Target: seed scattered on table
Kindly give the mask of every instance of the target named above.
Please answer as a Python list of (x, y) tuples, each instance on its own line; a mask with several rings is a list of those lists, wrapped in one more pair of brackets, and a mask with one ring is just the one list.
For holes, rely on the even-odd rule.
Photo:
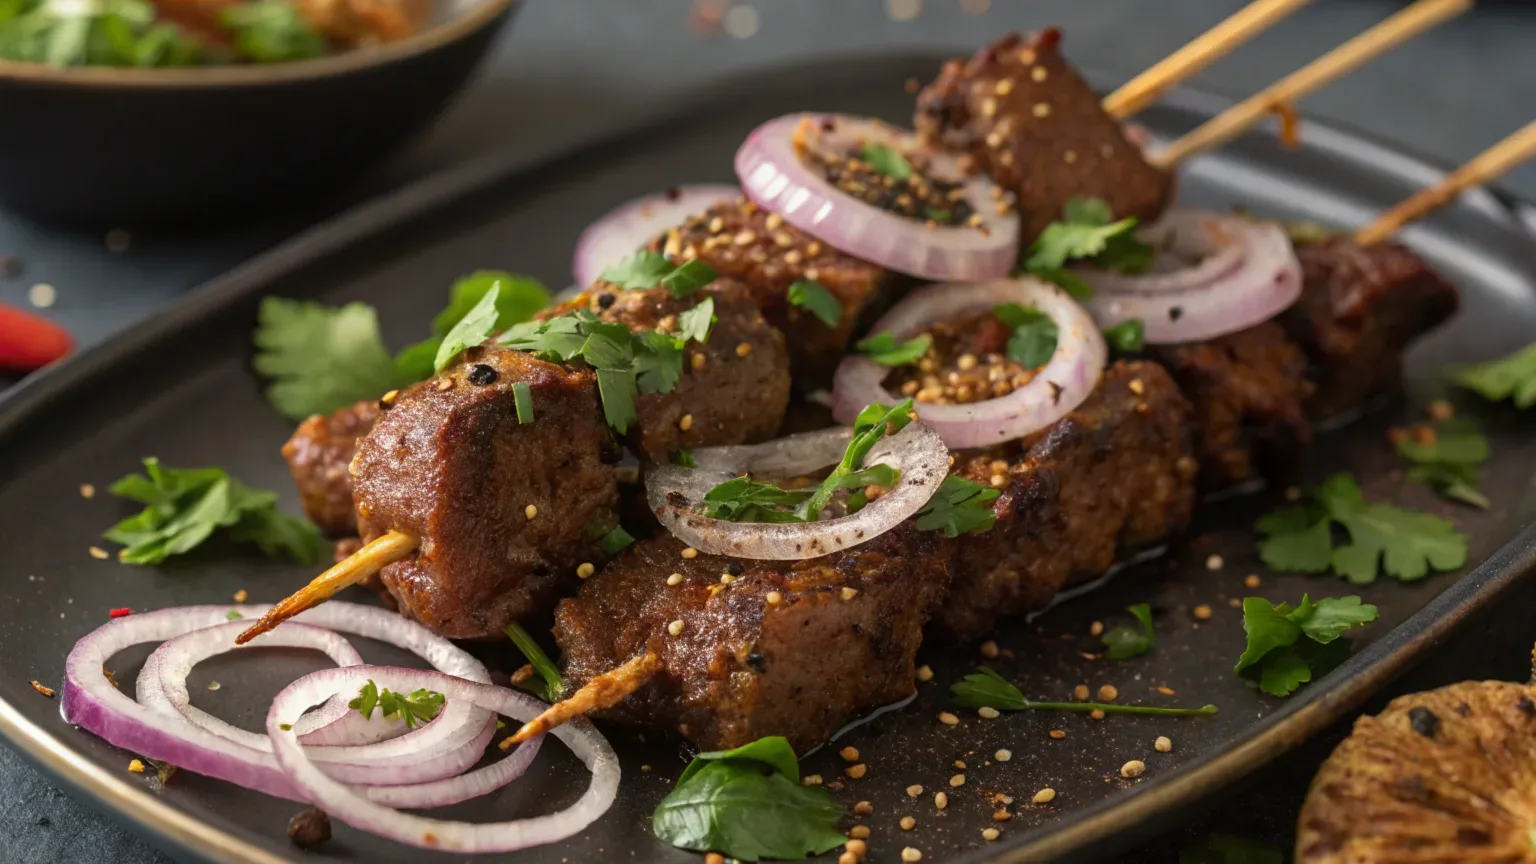
[(870, 835), (871, 831), (869, 827), (865, 825), (855, 825), (848, 831), (848, 836), (854, 839), (867, 839)]
[(1060, 740), (1066, 738), (1066, 734), (1064, 730), (1054, 729), (1049, 731), (1049, 736), (1053, 739)]
[(705, 864), (726, 864), (726, 859), (719, 853), (708, 853), (705, 857)]
[(1206, 559), (1206, 566), (1208, 570), (1217, 571), (1221, 569), (1224, 565), (1224, 560), (1221, 555), (1213, 554)]
[(936, 809), (943, 810), (948, 806), (948, 797), (945, 792), (939, 791), (934, 798), (934, 804)]
[(1073, 695), (1074, 700), (1079, 701), (1088, 701), (1090, 694), (1089, 687), (1085, 684), (1079, 684), (1074, 688)]
[(952, 713), (948, 712), (942, 712), (937, 716), (940, 722), (945, 725), (951, 726), (958, 725), (959, 721), (958, 717)]
[(916, 679), (921, 682), (926, 682), (932, 679), (934, 674), (930, 666), (924, 665), (917, 668), (915, 675)]
[(955, 774), (949, 779), (949, 786), (957, 788), (964, 785), (966, 781), (964, 774)]
[(1100, 636), (1104, 630), (1104, 624), (1100, 621), (1094, 621), (1090, 626), (1089, 632), (1091, 636), (1096, 637)]
[(1194, 618), (1201, 621), (1208, 620), (1212, 617), (1213, 612), (1210, 606), (1205, 604), (1201, 604), (1194, 607), (1192, 611)]
[(914, 817), (910, 816), (905, 816), (900, 819), (899, 824), (903, 831), (904, 830), (909, 831), (914, 829), (916, 825), (916, 821)]
[(995, 719), (1000, 716), (1000, 712), (996, 709), (989, 706), (983, 706), (978, 709), (978, 715), (985, 719)]
[(848, 767), (845, 772), (848, 777), (852, 779), (861, 779), (867, 774), (867, 765), (860, 763)]
[(921, 851), (913, 847), (905, 847), (902, 851), (901, 856), (903, 861), (911, 864), (922, 860), (922, 855)]
[(984, 839), (988, 841), (995, 841), (1000, 835), (998, 828), (990, 827), (985, 829), (981, 832)]
[(843, 748), (840, 752), (840, 756), (846, 761), (851, 762), (857, 762), (859, 758), (859, 751), (851, 746)]
[(982, 656), (988, 659), (993, 659), (998, 656), (999, 650), (995, 641), (989, 640), (982, 643), (979, 649)]
[(1158, 752), (1167, 753), (1172, 751), (1172, 743), (1170, 738), (1166, 736), (1160, 736), (1155, 740), (1154, 747)]
[(916, 798), (922, 795), (924, 790), (923, 786), (916, 784), (906, 787), (906, 794), (911, 798)]
[(995, 752), (994, 757), (997, 762), (1007, 762), (1011, 760), (1012, 755), (1011, 751), (1004, 749), (1000, 749)]
[(92, 546), (88, 549), (90, 556), (98, 560), (106, 560), (111, 556), (104, 550), (96, 546)]
[(94, 485), (87, 483), (80, 485), (80, 493), (83, 498), (89, 499), (94, 498), (96, 491)]
[(807, 786), (818, 786), (823, 784), (823, 779), (821, 775), (817, 774), (811, 774), (802, 778), (802, 783)]
[(1123, 765), (1120, 770), (1121, 776), (1126, 778), (1131, 779), (1141, 776), (1145, 771), (1145, 764), (1139, 760), (1130, 760)]
[(30, 683), (34, 690), (46, 697), (52, 698), (56, 695), (54, 690), (42, 684), (37, 679), (32, 679)]
[(1011, 820), (1012, 814), (1005, 810), (998, 810), (993, 813), (993, 820), (997, 822), (1005, 822)]
[(1256, 574), (1250, 574), (1245, 578), (1244, 583), (1245, 587), (1251, 590), (1256, 590), (1261, 586), (1262, 582), (1261, 578)]
[(1118, 696), (1118, 691), (1116, 687), (1107, 684), (1100, 687), (1098, 692), (1099, 700), (1103, 702), (1114, 702)]
[(1104, 711), (1100, 709), (1095, 709), (1090, 712), (1090, 718), (1096, 720), (1102, 720), (1106, 716)]
[(868, 815), (873, 813), (873, 808), (872, 803), (866, 800), (857, 802), (853, 809), (855, 814), (862, 815)]
[(1031, 801), (1036, 804), (1046, 804), (1052, 802), (1056, 797), (1056, 792), (1053, 788), (1045, 787), (1035, 793)]
[(127, 770), (132, 773), (144, 773), (145, 769), (144, 763), (138, 759), (134, 759), (130, 761)]

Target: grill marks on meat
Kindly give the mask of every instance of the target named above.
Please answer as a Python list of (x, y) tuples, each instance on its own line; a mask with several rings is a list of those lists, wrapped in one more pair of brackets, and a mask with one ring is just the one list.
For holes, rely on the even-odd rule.
[(281, 450), (300, 493), (305, 514), (328, 537), (337, 538), (356, 533), (356, 520), (348, 466), (355, 451), (357, 439), (372, 427), (380, 412), (378, 400), (367, 400), (327, 415), (314, 415), (300, 424)]
[[(856, 548), (815, 559), (793, 562), (748, 561), (701, 554), (691, 560), (680, 557), (685, 544), (670, 535), (637, 544), (583, 585), (576, 597), (562, 601), (556, 611), (555, 637), (563, 653), (566, 675), (582, 683), (648, 650), (662, 657), (664, 671), (612, 713), (615, 719), (651, 727), (675, 729), (704, 749), (731, 749), (766, 735), (784, 735), (799, 752), (825, 739), (851, 718), (911, 695), (915, 660), (925, 620), (939, 603), (949, 582), (949, 555), (939, 536), (904, 525)], [(733, 563), (741, 569), (727, 585), (720, 578)], [(682, 574), (680, 585), (666, 585), (670, 573)], [(681, 621), (681, 631), (672, 636), (668, 625)]]
[[(664, 462), (670, 453), (681, 448), (734, 445), (765, 440), (776, 435), (789, 401), (791, 381), (784, 335), (765, 320), (747, 287), (731, 279), (720, 279), (687, 297), (675, 298), (666, 289), (626, 290), (602, 282), (571, 302), (540, 314), (546, 319), (586, 308), (606, 321), (622, 323), (634, 331), (657, 330), (676, 332), (676, 316), (713, 297), (716, 323), (706, 344), (691, 342), (687, 346), (682, 376), (672, 392), (641, 395), (637, 403), (637, 421), (626, 436), (626, 444), (643, 458)], [(689, 416), (688, 429), (681, 429), (683, 416)]]
[(1401, 354), (1410, 341), (1447, 320), (1458, 308), (1457, 290), (1404, 245), (1390, 241), (1363, 247), (1347, 237), (1334, 237), (1315, 244), (1299, 244), (1296, 249), (1304, 270), (1304, 288), (1300, 301), (1282, 316), (1283, 324), (1309, 357), (1316, 389), (1307, 405), (1308, 416), (1319, 421), (1353, 410), (1373, 397), (1401, 386)]
[(919, 94), (914, 122), (919, 134), (927, 141), (970, 156), (977, 168), (1017, 197), (1023, 240), (1028, 243), (1061, 214), (1065, 205), (1076, 196), (1103, 198), (1117, 218), (1137, 216), (1147, 220), (1159, 214), (1171, 192), (1172, 176), (1146, 163), (1139, 148), (1124, 136), (1120, 124), (1101, 110), (1099, 98), (1059, 53), (1060, 33), (1053, 27), (1025, 38), (1015, 33), (981, 49), (969, 61), (947, 61), (937, 79)]
[[(352, 471), (362, 539), (368, 541), (394, 529), (422, 538), (418, 552), (381, 570), (380, 577), (406, 615), (453, 639), (496, 636), (509, 621), (542, 613), (575, 581), (576, 566), (594, 556), (587, 539), (590, 525), (611, 525), (611, 510), (617, 499), (613, 469), (602, 458), (616, 448), (599, 408), (594, 373), (547, 363), (512, 349), (485, 346), (468, 349), (458, 363), (438, 377), (402, 391), (358, 445)], [(531, 424), (518, 423), (513, 388), (515, 381), (530, 385), (535, 418)], [(470, 371), (481, 364), (497, 372), (494, 382), (480, 386), (469, 381)]]
[(954, 471), (976, 482), (989, 484), (999, 461), (1008, 463), (1008, 483), (995, 505), (998, 521), (990, 532), (949, 541), (954, 551), (954, 580), (947, 600), (934, 621), (937, 634), (961, 641), (987, 632), (1000, 617), (1042, 609), (1063, 586), (1103, 575), (1119, 554), (1166, 541), (1188, 525), (1194, 508), (1196, 467), (1189, 431), (1191, 409), (1164, 368), (1151, 362), (1120, 361), (1107, 368), (1098, 387), (1081, 406), (1046, 431), (1019, 442), (959, 454)]
[(1313, 390), (1303, 352), (1278, 323), (1271, 321), (1208, 341), (1156, 347), (1151, 355), (1165, 365), (1193, 407), (1194, 438), (1198, 452), (1201, 485), (1213, 490), (1235, 485), (1256, 475), (1282, 476), (1290, 472), (1313, 435), (1303, 406)]
[[(743, 198), (721, 203), (687, 220), (683, 225), (652, 240), (649, 249), (670, 255), (679, 262), (701, 259), (722, 275), (744, 282), (768, 323), (786, 333), (794, 334), (788, 345), (795, 384), (801, 389), (811, 389), (829, 381), (852, 336), (873, 321), (893, 299), (901, 278), (878, 266), (847, 255), (811, 237)], [(843, 311), (837, 326), (831, 328), (807, 311), (788, 302), (788, 288), (798, 280), (816, 281), (837, 299)]]

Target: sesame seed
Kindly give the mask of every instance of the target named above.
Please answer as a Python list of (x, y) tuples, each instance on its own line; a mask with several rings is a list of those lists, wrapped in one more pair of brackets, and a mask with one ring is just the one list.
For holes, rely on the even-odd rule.
[(240, 589), (234, 593), (233, 598), (234, 602), (243, 603), (248, 599), (248, 592), (244, 589)]
[(981, 832), (984, 839), (990, 841), (996, 840), (1000, 835), (999, 830), (993, 827), (988, 827)]
[(924, 665), (917, 668), (915, 675), (917, 681), (926, 682), (932, 679), (934, 674), (930, 666)]
[(1240, 600), (1236, 596), (1228, 599), (1228, 605), (1232, 608), (1240, 608), (1242, 604)]
[(1138, 378), (1129, 382), (1128, 387), (1135, 395), (1143, 395), (1145, 392), (1145, 387), (1144, 382)]
[(989, 706), (983, 706), (978, 709), (978, 715), (985, 719), (997, 719), (1000, 715), (998, 710)]
[(966, 769), (966, 763), (962, 760), (958, 759), (953, 761), (953, 767), (957, 769), (962, 771)]
[(964, 774), (955, 774), (950, 779), (948, 784), (952, 787), (957, 788), (964, 785), (966, 781)]
[(127, 771), (134, 773), (144, 773), (145, 769), (144, 763), (138, 759), (134, 759), (130, 761)]
[(696, 371), (703, 369), (707, 362), (707, 355), (701, 352), (692, 354), (690, 361), (692, 369)]
[(757, 237), (756, 233), (750, 230), (744, 230), (737, 233), (733, 239), (733, 244), (739, 246), (744, 246), (749, 245), (756, 241)]
[(1171, 752), (1172, 748), (1172, 744), (1171, 739), (1166, 736), (1160, 736), (1155, 740), (1154, 747), (1158, 752), (1165, 753)]
[(939, 721), (945, 725), (951, 726), (958, 725), (959, 719), (957, 716), (949, 712), (941, 712), (938, 716)]
[(907, 787), (905, 791), (910, 798), (916, 798), (923, 794), (924, 788), (916, 783)]
[(802, 778), (803, 785), (810, 786), (819, 786), (823, 784), (823, 779), (821, 775), (817, 774), (811, 774)]
[(989, 479), (990, 485), (995, 488), (1002, 488), (1008, 484), (1008, 478), (1003, 474), (994, 474)]
[(872, 803), (866, 800), (857, 802), (853, 809), (855, 814), (862, 815), (868, 815), (873, 813), (873, 808)]
[(901, 857), (903, 861), (908, 863), (922, 861), (922, 852), (914, 847), (904, 847), (901, 853)]
[(1087, 684), (1079, 684), (1074, 688), (1073, 697), (1075, 701), (1088, 701), (1090, 693)]
[(859, 593), (857, 589), (845, 586), (841, 589), (840, 596), (845, 601), (852, 600)]
[(1064, 730), (1054, 729), (1049, 731), (1049, 737), (1056, 740), (1060, 740), (1065, 738), (1066, 734)]
[(1105, 702), (1113, 702), (1118, 696), (1118, 691), (1116, 687), (1107, 684), (1100, 687), (1098, 692), (1099, 700)]
[(998, 106), (995, 99), (989, 97), (984, 99), (981, 105), (981, 112), (984, 117), (991, 117), (996, 115)]
[(995, 752), (994, 757), (997, 762), (1007, 762), (1011, 760), (1012, 755), (1011, 751), (1004, 749), (1000, 749)]
[(1261, 578), (1256, 574), (1250, 574), (1245, 578), (1244, 583), (1245, 587), (1251, 590), (1259, 588), (1262, 583)]
[(902, 829), (908, 831), (913, 830), (916, 824), (915, 818), (911, 816), (905, 816), (900, 819), (899, 824)]
[[(858, 839), (867, 839), (871, 833), (869, 827), (864, 825), (855, 825), (849, 830), (848, 834), (851, 838)], [(867, 805), (870, 802), (860, 802)]]
[(1091, 636), (1096, 637), (1100, 636), (1104, 630), (1104, 624), (1100, 621), (1094, 621), (1090, 626), (1089, 632)]
[(694, 559), (699, 555), (698, 550), (692, 547), (685, 547), (680, 553), (682, 558), (687, 559)]
[(838, 858), (838, 864), (858, 864), (860, 859), (856, 854), (850, 851), (844, 851)]
[(1038, 65), (1031, 70), (1031, 79), (1037, 83), (1045, 81), (1048, 76), (1047, 68)]
[(1145, 764), (1139, 760), (1130, 760), (1123, 765), (1120, 770), (1121, 776), (1130, 779), (1141, 776), (1145, 771)]
[(1192, 611), (1193, 617), (1198, 620), (1207, 620), (1211, 618), (1213, 614), (1211, 607), (1205, 604), (1201, 604), (1194, 607)]
[(846, 851), (855, 855), (861, 858), (867, 853), (867, 844), (861, 839), (854, 839), (845, 845)]
[(1175, 692), (1173, 689), (1165, 685), (1161, 685), (1156, 688), (1158, 693), (1167, 696), (1174, 696)]
[(1090, 718), (1096, 720), (1102, 720), (1106, 716), (1104, 711), (1100, 709), (1095, 709), (1090, 712)]
[(1206, 569), (1213, 571), (1219, 571), (1224, 565), (1224, 560), (1221, 555), (1213, 554), (1206, 559)]
[(1033, 107), (1033, 113), (1036, 118), (1042, 119), (1048, 117), (1051, 112), (1051, 107), (1049, 103), (1043, 102), (1038, 102)]
[(998, 810), (993, 813), (993, 820), (999, 822), (1005, 822), (1011, 820), (1013, 815), (1005, 810)]
[(586, 579), (592, 576), (595, 571), (595, 566), (589, 562), (584, 562), (577, 567), (577, 576), (582, 579)]
[[(805, 254), (814, 257), (820, 255), (822, 251), (822, 247), (820, 243), (816, 241), (811, 241), (805, 248)], [(817, 278), (815, 271), (807, 269), (805, 276), (813, 281)]]
[(948, 804), (948, 797), (945, 792), (939, 791), (934, 798), (934, 804), (937, 809), (944, 810)]
[(669, 586), (675, 586), (681, 583), (684, 578), (681, 573), (672, 573), (667, 578), (665, 583)]
[(82, 497), (88, 499), (95, 497), (96, 489), (92, 484), (87, 483), (81, 485), (79, 490)]
[(1066, 164), (1075, 164), (1078, 159), (1078, 155), (1075, 150), (1071, 150), (1069, 149), (1063, 153), (1063, 159)]
[(691, 430), (693, 423), (693, 416), (691, 414), (684, 414), (678, 423), (678, 427), (680, 430), (685, 432)]
[(862, 779), (866, 774), (868, 769), (866, 764), (860, 763), (848, 767), (845, 772), (848, 777), (852, 779)]
[(28, 300), (36, 308), (48, 308), (54, 305), (57, 299), (57, 291), (50, 283), (37, 283), (28, 290)]
[(1003, 139), (1001, 135), (995, 131), (987, 134), (984, 139), (986, 144), (990, 147), (995, 149), (1001, 147)]
[(723, 573), (720, 577), (720, 583), (724, 585), (728, 585), (734, 582), (735, 577), (728, 573)]
[(997, 658), (999, 651), (996, 641), (988, 640), (981, 644), (979, 650), (983, 657), (990, 659)]
[(1045, 787), (1035, 793), (1031, 801), (1036, 804), (1048, 804), (1056, 798), (1056, 792), (1053, 788)]
[(106, 560), (111, 556), (104, 550), (96, 546), (92, 546), (88, 549), (90, 556), (98, 560)]
[(1014, 89), (1014, 80), (1005, 78), (998, 81), (995, 87), (996, 94), (1000, 96), (1006, 96)]
[(770, 605), (778, 605), (782, 600), (782, 594), (777, 591), (770, 591), (765, 596), (766, 602)]
[(751, 354), (752, 350), (751, 344), (743, 341), (736, 346), (735, 352), (738, 357), (746, 357)]
[(676, 619), (668, 624), (667, 628), (670, 635), (675, 637), (680, 635), (683, 631), (685, 627), (685, 622), (680, 619)]
[(859, 751), (855, 748), (850, 746), (842, 749), (839, 754), (845, 761), (852, 762), (857, 762), (859, 758)]

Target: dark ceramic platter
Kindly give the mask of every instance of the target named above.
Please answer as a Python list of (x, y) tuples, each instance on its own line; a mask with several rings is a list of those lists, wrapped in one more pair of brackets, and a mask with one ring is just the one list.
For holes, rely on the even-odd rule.
[[(804, 108), (850, 111), (901, 121), (911, 112), (903, 81), (933, 74), (938, 57), (849, 62), (737, 80), (668, 121), (535, 168), (484, 163), (432, 181), (321, 227), (223, 278), (164, 316), (21, 388), (0, 410), (0, 543), (6, 600), (0, 611), (0, 731), (61, 780), (188, 857), (225, 861), (298, 860), (283, 830), (296, 805), (182, 773), (164, 789), (125, 770), (131, 755), (66, 725), (29, 679), (58, 686), (69, 647), (121, 605), (140, 609), (226, 601), (241, 588), (255, 601), (274, 601), (310, 577), (302, 567), (212, 548), (161, 569), (130, 568), (87, 555), (100, 531), (129, 510), (106, 494), (84, 500), (80, 483), (103, 487), (154, 454), (174, 465), (222, 464), (252, 484), (280, 489), (286, 506), (297, 507), (278, 449), (292, 427), (268, 407), (247, 364), (256, 303), (267, 294), (375, 304), (392, 345), (418, 338), (456, 275), (478, 267), (508, 267), (564, 286), (574, 239), (585, 224), (614, 204), (670, 184), (730, 180), (730, 155), (750, 128), (769, 117)], [(1491, 512), (1454, 509), (1403, 481), (1382, 432), (1411, 413), (1402, 402), (1319, 439), (1310, 477), (1347, 466), (1370, 494), (1451, 515), (1472, 538), (1473, 570), (1406, 584), (1385, 581), (1359, 589), (1383, 619), (1354, 639), (1360, 648), (1350, 663), (1286, 701), (1262, 696), (1230, 673), (1243, 644), (1240, 615), (1228, 602), (1253, 592), (1276, 601), (1356, 590), (1333, 579), (1270, 575), (1257, 564), (1248, 525), (1279, 498), (1274, 489), (1229, 498), (1202, 508), (1190, 542), (1030, 621), (1012, 620), (995, 635), (1006, 653), (993, 663), (1034, 698), (1063, 698), (1079, 683), (1117, 686), (1121, 702), (1221, 706), (1215, 718), (1170, 718), (1021, 714), (988, 721), (966, 712), (957, 728), (937, 723), (950, 684), (979, 661), (976, 646), (923, 652), (935, 675), (912, 704), (847, 733), (870, 770), (863, 780), (830, 783), (843, 802), (872, 801), (870, 845), (882, 861), (913, 845), (929, 860), (1076, 860), (1122, 848), (1289, 749), (1358, 703), (1455, 628), (1502, 597), (1536, 556), (1527, 479), (1536, 463), (1536, 437), (1520, 435), (1516, 417), (1493, 415), (1494, 458), (1484, 472)], [(1388, 148), (1310, 125), (1301, 151), (1287, 151), (1255, 135), (1184, 171), (1184, 201), (1352, 225), (1437, 176), (1438, 170)], [(1442, 365), (1509, 351), (1536, 335), (1536, 252), (1517, 208), (1479, 191), (1407, 237), (1463, 288), (1464, 311), (1408, 358), (1416, 398), (1424, 398)], [(623, 795), (607, 816), (575, 840), (518, 855), (519, 860), (696, 860), (651, 838), (647, 819), (688, 758), (678, 742), (615, 729), (611, 736), (624, 757)], [(297, 653), (211, 661), (194, 670), (191, 686), (200, 707), (254, 729), (280, 686), (320, 662)], [(575, 799), (587, 776), (560, 746), (550, 746), (525, 780), (451, 814), (475, 821), (537, 814)], [(1123, 620), (1122, 607), (1142, 600), (1157, 611), (1158, 648), (1129, 663), (1085, 659), (1090, 622)], [(342, 826), (322, 857), (377, 861), (458, 860), (398, 846)], [(1164, 137), (1191, 128), (1224, 103), (1186, 92), (1138, 119)], [(1017, 799), (999, 841), (986, 843), (994, 792)], [(829, 747), (810, 757), (805, 771), (838, 779), (844, 764)], [(131, 681), (147, 647), (112, 662), (119, 681)], [(1119, 765), (1136, 757), (1149, 767), (1135, 783), (1119, 779)], [(399, 651), (363, 644), (370, 661), (402, 662)], [(968, 764), (964, 787), (948, 788), (956, 759)], [(1058, 791), (1049, 807), (1026, 803), (1045, 785)], [(1152, 750), (1159, 734), (1175, 742), (1168, 755)], [(1190, 610), (1203, 603), (1216, 612), (1199, 624)], [(1264, 576), (1256, 593), (1241, 587), (1250, 572)], [(513, 659), (492, 650), (487, 659), (505, 669)], [(931, 803), (938, 790), (950, 793), (946, 811)], [(919, 823), (911, 833), (897, 827), (907, 813)], [(992, 759), (999, 747), (1014, 753), (1005, 765)], [(915, 800), (903, 791), (914, 783), (927, 790)]]

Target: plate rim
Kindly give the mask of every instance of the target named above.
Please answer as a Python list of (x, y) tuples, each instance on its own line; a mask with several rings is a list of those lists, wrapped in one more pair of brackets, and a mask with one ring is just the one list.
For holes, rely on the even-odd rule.
[[(861, 75), (948, 59), (955, 51), (929, 49), (879, 53), (850, 53), (803, 63), (773, 63), (714, 79), (679, 96), (664, 117), (605, 130), (557, 151), (528, 155), (490, 154), (425, 176), (394, 191), (366, 200), (273, 246), (195, 288), (151, 319), (118, 333), (66, 361), (30, 376), (0, 397), (0, 443), (17, 434), (33, 417), (125, 358), (139, 354), (210, 313), (256, 297), (277, 278), (414, 219), (422, 218), (487, 188), (602, 154), (732, 98), (743, 86), (791, 75), (809, 80), (861, 66)], [(1172, 775), (1156, 778), (1131, 792), (1084, 809), (1072, 823), (1021, 835), (1013, 846), (992, 845), (957, 858), (969, 862), (1029, 862), (1086, 852), (1106, 835), (1143, 832), (1156, 814), (1192, 804), (1294, 749), (1351, 710), (1421, 657), (1423, 647), (1443, 639), (1468, 617), (1490, 606), (1525, 573), (1536, 569), (1536, 524), (1535, 520), (1401, 624), (1371, 642), (1349, 660), (1264, 719), (1253, 732), (1225, 749), (1214, 750)], [(286, 864), (291, 860), (197, 818), (101, 767), (0, 696), (0, 734), (10, 748), (111, 819), (128, 822), (138, 834), (161, 849), (234, 864)], [(1445, 176), (1445, 163), (1340, 124), (1307, 120), (1307, 144), (1361, 161), (1370, 153), (1391, 155), (1394, 163), (1377, 169), (1408, 181)], [(1513, 231), (1531, 239), (1533, 225), (1521, 215), (1536, 212), (1536, 207), (1494, 183), (1463, 194), (1462, 200), (1502, 214)], [(1208, 91), (1181, 87), (1168, 91), (1158, 104), (1202, 112), (1219, 111), (1237, 101)], [(1100, 86), (1122, 78), (1087, 72), (1088, 79)]]

